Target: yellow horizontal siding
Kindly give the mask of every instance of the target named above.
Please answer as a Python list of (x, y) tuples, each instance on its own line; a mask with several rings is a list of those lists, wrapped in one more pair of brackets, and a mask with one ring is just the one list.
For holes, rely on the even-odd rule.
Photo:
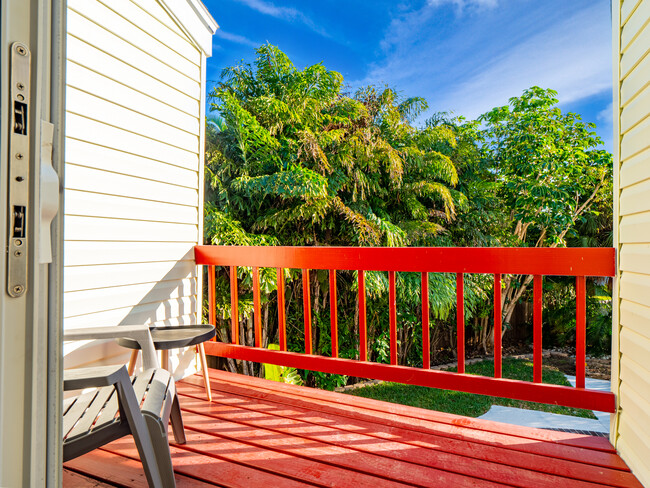
[(76, 12), (68, 9), (68, 33), (90, 44), (140, 70), (151, 75), (175, 89), (197, 100), (200, 100), (200, 81), (191, 79), (152, 56), (148, 53), (129, 43), (113, 33)]
[(79, 266), (113, 264), (123, 264), (168, 261), (194, 261), (194, 254), (193, 245), (188, 243), (148, 242), (68, 241), (64, 249), (65, 255), (64, 260), (67, 266)]
[(180, 261), (122, 264), (111, 264), (95, 266), (78, 266), (66, 267), (64, 271), (65, 292), (77, 291), (147, 283), (154, 285), (167, 286), (158, 282), (183, 280), (196, 277), (196, 267), (192, 262)]
[(148, 179), (80, 166), (69, 163), (66, 169), (66, 188), (109, 195), (114, 195), (151, 201), (184, 205), (196, 208), (198, 204), (198, 190)]
[(622, 2), (621, 11), (621, 25), (624, 25), (630, 17), (641, 2), (643, 0), (626, 0)]
[(630, 355), (630, 358), (643, 364), (645, 358), (650, 358), (650, 340), (647, 336), (635, 331), (628, 325), (621, 330), (620, 339), (620, 348), (622, 356)]
[(620, 199), (620, 215), (622, 216), (639, 213), (650, 210), (650, 178), (637, 184), (625, 187), (622, 188)]
[(650, 148), (650, 119), (646, 118), (644, 121), (637, 125), (622, 136), (622, 142), (620, 159), (624, 163), (629, 158), (649, 148)]
[(622, 244), (629, 243), (645, 243), (650, 242), (650, 212), (646, 212), (625, 216), (620, 220), (619, 229), (619, 239)]
[(628, 272), (624, 272), (621, 277), (620, 282), (620, 296), (622, 299), (631, 301), (644, 306), (650, 307), (650, 276), (643, 274)]
[(621, 129), (621, 134), (625, 134), (631, 129), (648, 118), (648, 106), (650, 106), (650, 84), (636, 96), (622, 111), (620, 119)]
[(650, 275), (650, 244), (644, 243), (642, 244), (625, 244), (621, 246), (619, 257), (619, 269), (623, 271), (628, 271)]
[[(631, 388), (636, 396), (640, 397), (641, 402), (636, 402), (636, 408), (642, 405), (641, 409), (646, 409), (647, 415), (650, 415), (650, 387), (650, 371), (641, 364), (626, 356), (624, 356), (621, 366), (621, 381), (627, 385), (626, 388)], [(623, 403), (627, 404), (627, 400)], [(648, 425), (650, 428), (650, 421)]]
[(621, 32), (621, 50), (625, 51), (627, 47), (644, 29), (650, 19), (650, 0), (642, 0), (636, 7), (625, 23)]
[[(633, 472), (646, 487), (649, 483), (647, 464), (647, 453), (650, 453), (650, 444), (647, 439), (643, 437), (643, 431), (640, 424), (645, 419), (636, 419), (622, 408), (619, 423), (619, 441), (617, 447), (620, 455), (627, 461)], [(633, 458), (636, 462), (630, 462)]]
[[(121, 39), (153, 57), (157, 60), (191, 79), (196, 80), (200, 78), (200, 66), (191, 62), (166, 45), (163, 39), (157, 39), (134, 23), (108, 7), (98, 1), (80, 0), (68, 0), (68, 7), (92, 22), (102, 27)], [(139, 16), (138, 21), (142, 18), (146, 16)], [(113, 2), (117, 4), (128, 2)]]
[(646, 180), (650, 178), (650, 148), (649, 148), (624, 161), (620, 169), (620, 183), (621, 189)]
[[(623, 328), (622, 330), (628, 330), (638, 335), (645, 337), (650, 341), (650, 308), (640, 304), (627, 300), (621, 300), (619, 321)], [(639, 360), (635, 356), (634, 359)]]

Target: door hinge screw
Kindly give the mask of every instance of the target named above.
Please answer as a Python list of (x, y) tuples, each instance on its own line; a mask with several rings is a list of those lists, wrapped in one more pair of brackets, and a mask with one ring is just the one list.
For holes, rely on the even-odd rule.
[(24, 84), (19, 82), (16, 86), (18, 90), (24, 90), (25, 86)]
[(27, 51), (24, 47), (19, 45), (16, 48), (17, 53), (21, 55), (21, 56), (25, 56), (27, 53)]
[(17, 153), (15, 156), (16, 159), (18, 160), (22, 160), (23, 158), (23, 154), (21, 153)]
[(22, 285), (17, 285), (13, 287), (13, 289), (14, 293), (18, 294), (22, 293), (24, 289)]

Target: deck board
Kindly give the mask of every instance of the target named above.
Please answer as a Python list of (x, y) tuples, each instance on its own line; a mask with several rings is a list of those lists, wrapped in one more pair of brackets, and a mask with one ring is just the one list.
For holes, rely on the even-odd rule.
[[(287, 487), (330, 486), (379, 488), (401, 486), (513, 486), (642, 487), (605, 438), (519, 427), (382, 402), (211, 370), (212, 403), (206, 402), (201, 375), (190, 376), (177, 384), (188, 441), (184, 446), (171, 446), (177, 486)], [(68, 473), (64, 486), (72, 486), (70, 476), (88, 475), (91, 482), (128, 486), (147, 486), (133, 441), (130, 436), (67, 463), (65, 467), (75, 471)]]

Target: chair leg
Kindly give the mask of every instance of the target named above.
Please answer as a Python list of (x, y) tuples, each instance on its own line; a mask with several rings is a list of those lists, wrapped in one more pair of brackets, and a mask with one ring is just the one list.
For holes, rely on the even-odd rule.
[(138, 349), (134, 349), (131, 354), (129, 363), (128, 368), (128, 372), (129, 376), (133, 375), (139, 352), (139, 350)]
[(178, 395), (174, 392), (174, 398), (170, 414), (170, 421), (172, 425), (172, 429), (174, 436), (175, 442), (178, 444), (186, 444), (186, 437), (184, 431), (184, 427), (180, 409)]
[(207, 399), (211, 402), (212, 399), (210, 383), (206, 357), (203, 343), (197, 344), (197, 352), (199, 353), (202, 369), (202, 371), (205, 387)]
[(157, 462), (153, 444), (148, 427), (141, 413), (138, 402), (129, 378), (127, 374), (123, 373), (124, 377), (119, 379), (115, 386), (118, 394), (118, 398), (125, 416), (130, 428), (150, 487), (161, 487), (163, 486), (161, 473)]
[(149, 415), (145, 415), (147, 426), (160, 472), (160, 476), (162, 480), (162, 486), (165, 488), (176, 488), (175, 478), (168, 439), (167, 429), (167, 425), (161, 425), (161, 419)]

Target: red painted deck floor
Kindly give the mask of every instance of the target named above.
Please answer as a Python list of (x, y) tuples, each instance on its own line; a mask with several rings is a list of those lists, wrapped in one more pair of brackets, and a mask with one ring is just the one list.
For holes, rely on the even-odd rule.
[[(200, 376), (189, 377), (178, 384), (188, 443), (182, 446), (171, 446), (178, 487), (220, 486), (250, 488), (325, 486), (350, 487), (440, 486), (449, 487), (477, 486), (564, 487), (641, 486), (605, 438), (514, 426), (381, 402), (347, 395), (284, 384), (211, 370), (213, 403), (206, 402)], [(130, 436), (64, 464), (64, 486), (146, 486), (146, 479)]]

